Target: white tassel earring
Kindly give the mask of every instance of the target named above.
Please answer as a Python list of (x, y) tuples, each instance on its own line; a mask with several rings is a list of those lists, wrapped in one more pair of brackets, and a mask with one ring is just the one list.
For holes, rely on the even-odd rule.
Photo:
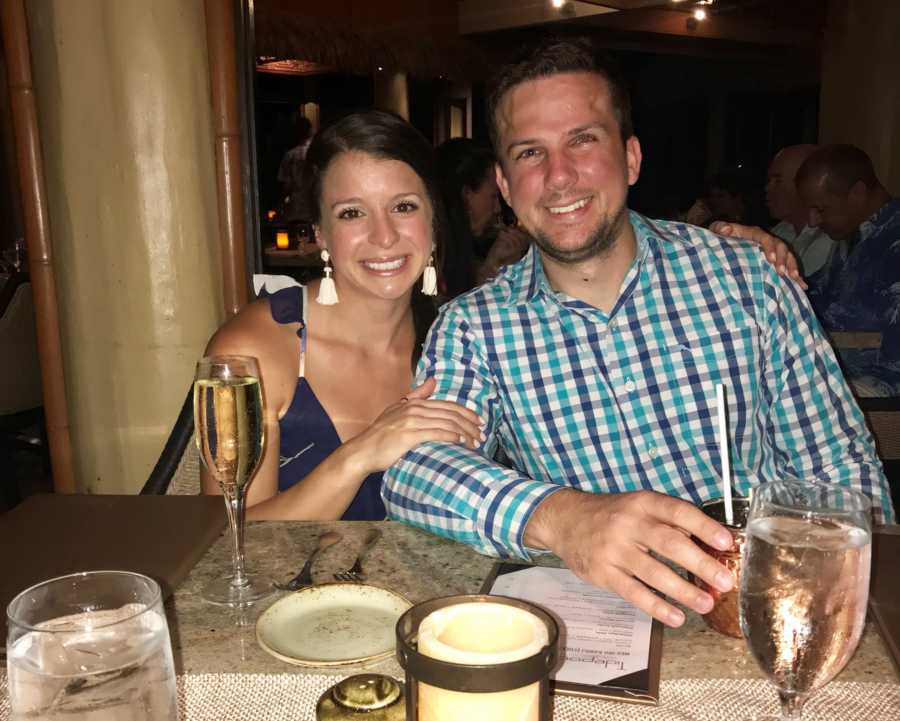
[(429, 258), (428, 264), (424, 270), (422, 281), (422, 294), (429, 296), (437, 296), (437, 279), (436, 270), (434, 264), (434, 256), (433, 251)]
[(330, 255), (327, 249), (323, 249), (320, 255), (325, 264), (324, 270), (325, 276), (321, 279), (318, 293), (316, 299), (317, 303), (324, 305), (333, 305), (338, 303), (338, 297), (334, 281), (332, 277), (333, 268), (330, 263)]

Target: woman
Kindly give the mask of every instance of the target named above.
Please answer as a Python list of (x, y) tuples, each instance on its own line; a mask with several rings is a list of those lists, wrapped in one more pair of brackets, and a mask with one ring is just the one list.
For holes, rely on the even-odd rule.
[[(305, 288), (289, 288), (251, 304), (217, 331), (207, 347), (206, 354), (242, 354), (258, 357), (265, 395), (267, 443), (259, 471), (247, 491), (248, 517), (258, 519), (377, 519), (386, 516), (380, 496), (381, 472), (411, 448), (425, 441), (464, 442), (474, 448), (482, 431), (476, 414), (451, 402), (428, 400), (434, 381), (409, 392), (421, 344), (435, 311), (421, 290), (423, 272), (428, 281), (440, 241), (442, 214), (431, 148), (420, 134), (399, 117), (378, 110), (345, 117), (319, 133), (308, 148), (305, 171), (305, 195), (316, 238), (326, 260), (326, 277)], [(206, 474), (202, 482), (206, 493), (220, 493), (214, 481)]]
[(504, 265), (518, 261), (528, 249), (529, 237), (518, 229), (503, 227), (492, 237), (498, 225), (500, 209), (499, 195), (495, 174), (495, 157), (489, 149), (468, 138), (455, 138), (442, 143), (437, 150), (438, 168), (441, 181), (441, 192), (449, 223), (448, 246), (445, 251), (441, 275), (445, 285), (444, 290), (446, 297), (453, 298), (494, 276)]

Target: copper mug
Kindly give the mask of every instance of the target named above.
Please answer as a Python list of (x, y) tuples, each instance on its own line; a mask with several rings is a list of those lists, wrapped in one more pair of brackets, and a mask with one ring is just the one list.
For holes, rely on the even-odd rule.
[(742, 638), (739, 614), (739, 594), (742, 562), (741, 557), (746, 538), (745, 531), (750, 502), (748, 498), (736, 497), (733, 501), (733, 524), (727, 524), (725, 518), (725, 508), (723, 499), (710, 500), (701, 505), (701, 510), (730, 531), (734, 540), (732, 548), (727, 551), (721, 551), (710, 547), (695, 538), (702, 550), (714, 558), (731, 572), (735, 582), (731, 591), (723, 592), (707, 584), (701, 579), (694, 577), (697, 586), (711, 595), (714, 603), (712, 610), (703, 617), (709, 627), (721, 633), (737, 638)]

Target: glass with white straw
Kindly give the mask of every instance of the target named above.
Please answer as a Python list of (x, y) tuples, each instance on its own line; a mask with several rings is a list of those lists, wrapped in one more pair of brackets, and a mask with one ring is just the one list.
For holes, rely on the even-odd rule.
[(711, 595), (714, 603), (711, 611), (704, 615), (705, 622), (712, 628), (724, 634), (740, 638), (742, 634), (739, 620), (738, 599), (738, 587), (741, 571), (741, 553), (745, 539), (745, 528), (749, 502), (745, 498), (733, 497), (730, 458), (730, 442), (728, 418), (727, 391), (724, 382), (717, 385), (717, 432), (721, 461), (721, 498), (715, 498), (703, 504), (701, 509), (709, 516), (726, 527), (732, 535), (735, 544), (730, 550), (723, 551), (707, 546), (698, 540), (702, 548), (733, 574), (736, 586), (730, 591), (722, 592), (699, 579), (695, 579), (697, 585)]

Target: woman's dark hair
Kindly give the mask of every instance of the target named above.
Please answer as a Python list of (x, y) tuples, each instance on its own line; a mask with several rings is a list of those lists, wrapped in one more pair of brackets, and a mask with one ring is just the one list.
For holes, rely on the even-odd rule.
[(470, 139), (456, 138), (444, 142), (437, 148), (437, 160), (442, 196), (448, 222), (447, 246), (443, 255), (442, 274), (448, 297), (454, 297), (473, 288), (476, 284), (475, 267), (475, 240), (463, 190), (477, 191), (493, 171), (495, 160), (492, 150)]
[[(435, 266), (440, 270), (443, 254), (446, 222), (432, 147), (420, 133), (398, 115), (380, 110), (367, 110), (342, 117), (321, 130), (316, 134), (307, 151), (304, 168), (303, 194), (306, 218), (316, 225), (321, 221), (320, 203), (324, 176), (331, 163), (340, 155), (347, 152), (363, 152), (378, 159), (400, 161), (409, 166), (423, 182), (433, 211), (433, 238), (435, 245)], [(415, 283), (411, 299), (416, 335), (412, 361), (414, 367), (417, 362), (425, 336), (436, 314), (435, 305), (431, 298), (421, 293), (421, 283)]]

